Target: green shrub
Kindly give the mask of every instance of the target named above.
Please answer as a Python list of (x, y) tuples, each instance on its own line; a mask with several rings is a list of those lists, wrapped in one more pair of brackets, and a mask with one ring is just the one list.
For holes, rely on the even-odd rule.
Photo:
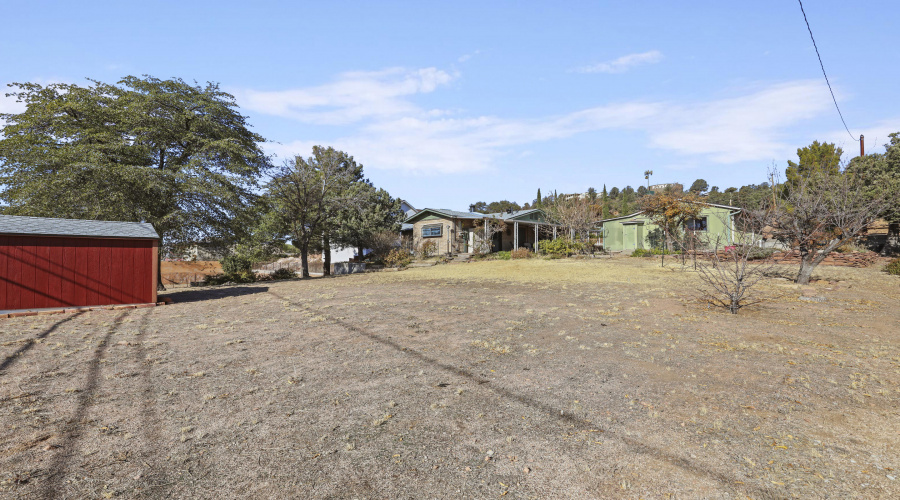
[(568, 238), (559, 238), (555, 240), (544, 240), (539, 242), (539, 247), (542, 253), (552, 256), (563, 257), (568, 256), (581, 251), (584, 247), (583, 242), (578, 241), (574, 241)]
[(231, 254), (220, 260), (223, 271), (225, 275), (237, 275), (251, 272), (253, 262), (249, 258), (239, 255)]
[(883, 270), (889, 274), (894, 275), (900, 276), (900, 258), (895, 258), (888, 263), (883, 269)]
[(511, 259), (525, 259), (529, 258), (533, 255), (532, 252), (527, 249), (523, 248), (519, 248), (510, 252)]
[(395, 248), (386, 255), (383, 260), (385, 266), (394, 268), (397, 267), (404, 267), (411, 262), (410, 256), (408, 252), (399, 248)]
[(275, 280), (292, 279), (297, 277), (296, 272), (290, 269), (284, 268), (279, 268), (270, 274), (270, 278)]
[(496, 259), (497, 260), (509, 260), (511, 259), (511, 255), (510, 251), (498, 251), (500, 252), (495, 252), (491, 254), (492, 258)]

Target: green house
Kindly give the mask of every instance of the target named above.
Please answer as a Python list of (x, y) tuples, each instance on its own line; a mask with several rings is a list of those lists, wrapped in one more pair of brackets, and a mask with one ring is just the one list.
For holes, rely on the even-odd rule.
[[(632, 214), (603, 220), (598, 223), (602, 227), (603, 243), (604, 249), (608, 251), (621, 251), (630, 252), (636, 249), (662, 248), (664, 244), (664, 236), (661, 228), (653, 223), (648, 216), (641, 212), (637, 212)], [(701, 241), (708, 247), (725, 245), (734, 243), (734, 218), (742, 209), (730, 206), (713, 204), (703, 204), (704, 206), (697, 218), (687, 221), (681, 232), (688, 230), (697, 231)]]

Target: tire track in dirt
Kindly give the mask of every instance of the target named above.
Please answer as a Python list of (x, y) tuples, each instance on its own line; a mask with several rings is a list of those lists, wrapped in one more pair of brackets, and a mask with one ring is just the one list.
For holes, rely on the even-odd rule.
[[(531, 397), (491, 384), (491, 381), (465, 369), (450, 365), (410, 348), (339, 319), (323, 314), (320, 310), (318, 313), (334, 324), (339, 326), (352, 333), (366, 337), (399, 353), (440, 369), (455, 376), (475, 382), (476, 386), (489, 390), (502, 397), (516, 402), (526, 407), (536, 409), (556, 420), (585, 432), (596, 427), (571, 414)], [(646, 455), (671, 464), (688, 473), (698, 477), (706, 477), (719, 483), (725, 488), (738, 491), (755, 498), (769, 498), (772, 492), (744, 484), (737, 487), (738, 479), (724, 473), (699, 467), (686, 458), (673, 454), (634, 438), (616, 434), (606, 431), (605, 435), (624, 444), (628, 448), (637, 454)], [(305, 311), (309, 311), (308, 307), (269, 290), (268, 293)]]

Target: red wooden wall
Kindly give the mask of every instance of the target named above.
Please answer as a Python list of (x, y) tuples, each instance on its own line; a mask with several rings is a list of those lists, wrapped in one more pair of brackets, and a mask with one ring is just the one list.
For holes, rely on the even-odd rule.
[(0, 235), (0, 310), (143, 303), (152, 302), (155, 288), (153, 240), (79, 238), (57, 237), (9, 236)]

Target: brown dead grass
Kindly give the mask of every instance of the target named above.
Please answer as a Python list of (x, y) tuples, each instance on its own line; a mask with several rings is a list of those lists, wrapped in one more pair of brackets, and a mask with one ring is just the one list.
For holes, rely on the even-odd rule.
[(783, 279), (768, 284), (767, 292), (781, 297), (733, 316), (704, 308), (693, 297), (693, 273), (679, 268), (660, 269), (654, 260), (622, 259), (611, 261), (501, 261), (362, 275), (176, 292), (174, 305), (150, 309), (21, 318), (0, 321), (0, 495), (12, 497), (157, 497), (525, 498), (895, 497), (900, 494), (897, 423), (900, 412), (900, 313), (896, 307), (900, 281), (871, 269), (823, 268), (813, 290), (825, 303), (799, 301), (800, 289)]

